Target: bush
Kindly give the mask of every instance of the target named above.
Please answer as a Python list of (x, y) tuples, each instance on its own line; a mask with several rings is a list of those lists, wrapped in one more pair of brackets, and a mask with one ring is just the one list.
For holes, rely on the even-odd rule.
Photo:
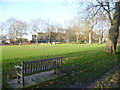
[(76, 42), (71, 42), (71, 44), (76, 44)]
[(54, 42), (57, 44), (63, 44), (60, 42)]
[(76, 43), (81, 44), (85, 41), (80, 40)]

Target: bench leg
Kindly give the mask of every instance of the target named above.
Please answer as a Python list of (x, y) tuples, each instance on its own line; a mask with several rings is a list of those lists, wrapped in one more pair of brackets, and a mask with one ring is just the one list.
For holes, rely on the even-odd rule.
[(18, 84), (20, 84), (20, 80), (19, 82), (20, 77), (21, 76), (17, 75), (17, 80)]
[(24, 77), (22, 77), (22, 88), (24, 85)]
[(53, 70), (55, 75), (57, 73), (55, 67)]
[(58, 68), (54, 68), (54, 74), (61, 74), (62, 72), (61, 67), (56, 67)]

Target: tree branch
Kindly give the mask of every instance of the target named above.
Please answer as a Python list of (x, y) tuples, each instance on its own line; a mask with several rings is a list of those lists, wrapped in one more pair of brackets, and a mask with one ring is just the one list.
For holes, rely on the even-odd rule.
[[(105, 2), (108, 4), (104, 5), (103, 6), (103, 2), (99, 2), (99, 0), (96, 0), (98, 3), (103, 9), (104, 10), (107, 12), (109, 20), (110, 20), (110, 21), (112, 25), (112, 18), (110, 12), (109, 2)], [(107, 6), (108, 8), (107, 10), (104, 6)]]
[(101, 8), (100, 6), (98, 9), (94, 14), (94, 17), (96, 15)]

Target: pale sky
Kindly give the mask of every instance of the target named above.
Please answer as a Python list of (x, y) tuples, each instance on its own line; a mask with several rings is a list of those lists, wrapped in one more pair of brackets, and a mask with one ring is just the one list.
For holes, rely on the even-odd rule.
[[(3, 17), (1, 18), (0, 19), (0, 21), (5, 21), (7, 18), (14, 17), (21, 20), (29, 22), (33, 19), (41, 18), (46, 19), (52, 20), (57, 22), (61, 24), (64, 24), (65, 21), (73, 19), (76, 13), (75, 14), (76, 10), (75, 12), (75, 7), (72, 7), (71, 4), (66, 4), (66, 1), (64, 0), (38, 0), (32, 1), (34, 0), (29, 0), (29, 3), (28, 0), (0, 0), (0, 17)], [(11, 2), (8, 2), (9, 1)]]
[[(11, 17), (13, 17), (17, 19), (19, 19), (23, 21), (27, 21), (28, 23), (32, 22), (30, 21), (34, 19), (40, 18), (48, 20), (51, 20), (59, 23), (63, 25), (65, 25), (66, 22), (76, 19), (74, 17), (78, 14), (77, 11), (77, 5), (75, 5), (75, 2), (73, 7), (72, 4), (74, 0), (0, 0), (0, 21), (4, 21), (3, 22), (7, 19)], [(87, 0), (80, 0), (83, 1), (89, 1)], [(93, 0), (88, 0), (91, 1), (95, 1)], [(81, 8), (82, 7), (78, 8), (81, 9)], [(84, 6), (83, 7), (84, 9)]]

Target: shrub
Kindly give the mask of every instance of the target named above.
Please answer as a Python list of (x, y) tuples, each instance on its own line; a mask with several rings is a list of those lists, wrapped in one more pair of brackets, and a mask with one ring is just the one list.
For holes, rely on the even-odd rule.
[(76, 43), (81, 44), (84, 42), (81, 40), (80, 40)]

